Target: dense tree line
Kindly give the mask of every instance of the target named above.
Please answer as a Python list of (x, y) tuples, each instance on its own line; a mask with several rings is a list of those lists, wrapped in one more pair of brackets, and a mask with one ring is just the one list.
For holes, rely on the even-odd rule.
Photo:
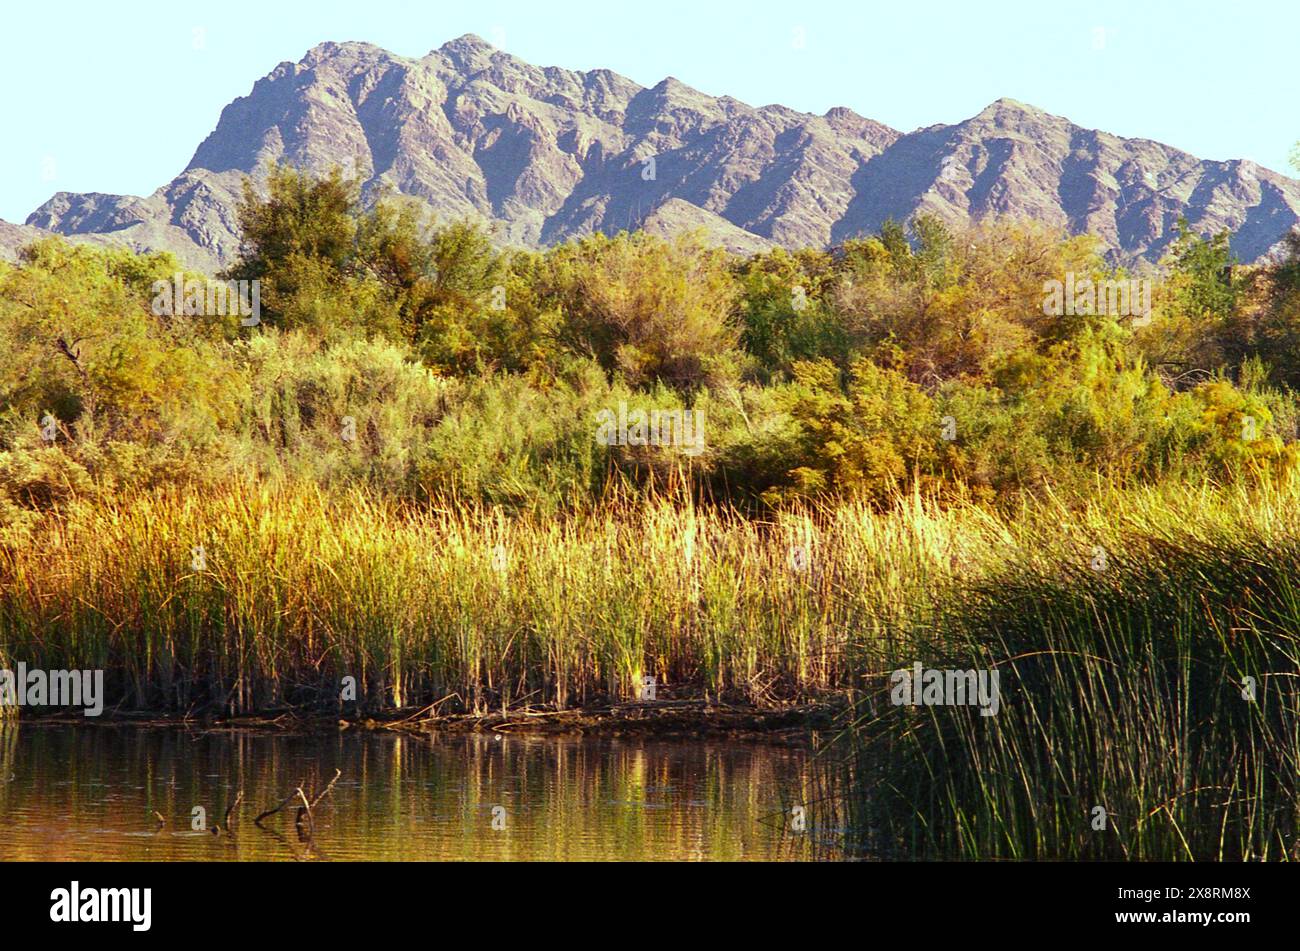
[[(65, 495), (169, 483), (283, 475), (331, 484), (358, 482), (416, 498), (449, 496), (542, 509), (585, 504), (615, 486), (640, 492), (678, 480), (718, 499), (763, 506), (806, 497), (858, 496), (882, 502), (912, 489), (998, 501), (1026, 492), (1083, 490), (1094, 481), (1254, 478), (1293, 467), (1300, 379), (1300, 235), (1277, 264), (1245, 268), (1234, 261), (1226, 235), (1181, 235), (1154, 281), (1149, 314), (1114, 314), (1094, 305), (1048, 314), (1044, 288), (1069, 279), (1071, 289), (1150, 279), (1108, 267), (1096, 242), (1024, 223), (996, 222), (957, 231), (928, 216), (835, 247), (733, 257), (694, 236), (596, 235), (543, 251), (502, 250), (473, 222), (430, 224), (398, 197), (363, 207), (357, 186), (336, 172), (318, 179), (278, 167), (261, 194), (248, 187), (241, 209), (243, 253), (220, 279), (260, 282), (261, 319), (157, 313), (157, 286), (180, 270), (171, 257), (41, 241), (0, 272), (0, 516), (13, 531)], [(706, 451), (696, 454), (645, 445), (600, 446), (594, 438), (596, 414), (621, 404), (636, 409), (699, 409), (706, 419)]]

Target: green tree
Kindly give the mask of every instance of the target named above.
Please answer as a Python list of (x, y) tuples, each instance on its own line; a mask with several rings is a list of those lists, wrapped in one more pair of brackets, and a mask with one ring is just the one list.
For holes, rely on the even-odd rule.
[(381, 210), (365, 232), (366, 243), (363, 248), (358, 185), (336, 168), (319, 178), (280, 164), (268, 170), (265, 198), (246, 180), (238, 214), (243, 239), (239, 259), (221, 276), (226, 279), (260, 281), (264, 324), (285, 329), (305, 328), (324, 337), (346, 336), (353, 328), (398, 337), (402, 331), (399, 308), (392, 286), (385, 284), (363, 252), (390, 248), (376, 232), (382, 225), (406, 224)]
[(561, 343), (576, 354), (595, 357), (608, 372), (620, 371), (634, 387), (660, 381), (682, 390), (720, 383), (737, 375), (739, 330), (734, 314), (738, 296), (725, 252), (705, 245), (698, 236), (684, 234), (669, 242), (643, 233), (623, 234), (610, 238), (600, 234), (548, 253), (544, 270), (545, 293), (562, 316)]

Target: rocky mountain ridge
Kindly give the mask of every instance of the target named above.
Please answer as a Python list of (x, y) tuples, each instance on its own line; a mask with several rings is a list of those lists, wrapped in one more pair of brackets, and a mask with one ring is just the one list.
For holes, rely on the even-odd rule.
[(500, 243), (538, 247), (593, 232), (642, 228), (660, 234), (700, 227), (716, 242), (742, 254), (775, 246), (826, 246), (878, 229), (884, 221), (932, 211), (955, 223), (994, 215), (1028, 217), (1069, 231), (1098, 235), (1118, 262), (1158, 261), (1168, 249), (1181, 214), (1201, 233), (1229, 229), (1243, 261), (1266, 257), (1300, 220), (1300, 183), (1248, 161), (1208, 162), (1159, 143), (1088, 130), (1015, 100), (1001, 99), (967, 121), (902, 133), (841, 107), (817, 116), (775, 105), (753, 107), (730, 97), (710, 97), (670, 77), (649, 89), (605, 69), (582, 72), (530, 64), (466, 35), (414, 60), (362, 43), (324, 43), (296, 63), (284, 62), (228, 107), (183, 172), (149, 197), (57, 193), (19, 226), (0, 223), (0, 255), (46, 232), (97, 243), (172, 251), (188, 266), (215, 271), (238, 253), (236, 206), (245, 176), (261, 177), (270, 162), (283, 161), (320, 172), (338, 163), (362, 180), (367, 197), (391, 191), (421, 203), (442, 220), (471, 216), (493, 225)]

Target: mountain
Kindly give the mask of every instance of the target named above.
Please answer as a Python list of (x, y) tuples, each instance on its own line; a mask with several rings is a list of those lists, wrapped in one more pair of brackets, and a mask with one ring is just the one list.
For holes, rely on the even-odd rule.
[(16, 225), (0, 220), (0, 261), (15, 259), (19, 248), (49, 234), (39, 229)]
[(453, 41), (419, 59), (403, 58), (365, 43), (322, 43), (297, 63), (284, 62), (223, 111), (217, 126), (179, 176), (149, 197), (58, 193), (27, 219), (27, 231), (0, 224), (0, 247), (44, 230), (95, 242), (119, 241), (139, 249), (170, 249), (191, 266), (213, 271), (239, 250), (235, 209), (245, 175), (260, 178), (269, 162), (282, 161), (319, 171), (338, 163), (361, 177), (368, 199), (389, 189), (422, 203), (444, 220), (468, 216), (494, 224), (500, 242), (536, 247), (597, 231), (643, 228), (660, 234), (700, 227), (717, 243), (743, 254), (773, 246), (830, 245), (928, 210), (956, 223), (991, 215), (1025, 216), (1078, 233), (1098, 234), (1118, 262), (1157, 261), (1169, 247), (1180, 214), (1200, 233), (1230, 229), (1243, 261), (1265, 257), (1300, 220), (1300, 183), (1246, 161), (1208, 162), (1159, 143), (1084, 129), (1031, 106), (1003, 98), (967, 121), (902, 133), (841, 107), (817, 116), (774, 105), (756, 108), (731, 98), (708, 96), (670, 77), (649, 89), (607, 70), (579, 71), (529, 65), (471, 35)]

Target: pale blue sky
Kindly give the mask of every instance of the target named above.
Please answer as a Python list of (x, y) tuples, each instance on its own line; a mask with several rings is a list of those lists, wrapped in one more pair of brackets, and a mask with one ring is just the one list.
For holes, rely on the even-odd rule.
[(1300, 6), (1291, 0), (1236, 4), (1195, 0), (1097, 0), (1093, 2), (869, 0), (723, 3), (716, 0), (644, 0), (640, 3), (494, 0), (448, 3), (407, 0), (229, 0), (201, 2), (53, 2), (8, 5), (0, 37), (0, 122), (7, 133), (0, 154), (0, 218), (19, 222), (57, 190), (148, 194), (178, 173), (216, 122), (223, 106), (284, 60), (296, 60), (321, 40), (363, 40), (416, 57), (470, 31), (533, 63), (580, 69), (607, 67), (649, 86), (670, 75), (713, 95), (727, 94), (756, 105), (776, 102), (814, 113), (840, 104), (901, 130), (967, 118), (1001, 96), (1020, 99), (1089, 127), (1162, 141), (1209, 159), (1249, 158), (1282, 172), (1300, 131), (1295, 49), (1300, 30)]

